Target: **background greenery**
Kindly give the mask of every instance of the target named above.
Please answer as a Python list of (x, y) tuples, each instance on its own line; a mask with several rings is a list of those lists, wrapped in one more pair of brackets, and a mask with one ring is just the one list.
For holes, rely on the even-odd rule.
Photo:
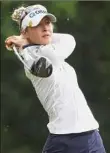
[(75, 50), (71, 56), (67, 60), (76, 70), (78, 76), (79, 84), (85, 95), (89, 105), (100, 124), (100, 132), (102, 136), (107, 153), (110, 153), (110, 113), (109, 109), (110, 105), (110, 2), (108, 1), (43, 1), (2, 1), (1, 4), (1, 101), (2, 99), (1, 106), (1, 126), (2, 142), (1, 140), (2, 153), (41, 153), (42, 148), (45, 142), (48, 132), (46, 125), (48, 123), (48, 119), (46, 114), (42, 107), (37, 98), (34, 90), (29, 80), (25, 76), (22, 65), (13, 53), (6, 50), (4, 42), (7, 37), (14, 34), (19, 34), (19, 30), (17, 25), (12, 21), (10, 17), (13, 9), (23, 4), (29, 5), (36, 4), (42, 4), (47, 7), (50, 12), (55, 14), (58, 20), (55, 26), (57, 32), (66, 33), (72, 34), (75, 38), (77, 43)]

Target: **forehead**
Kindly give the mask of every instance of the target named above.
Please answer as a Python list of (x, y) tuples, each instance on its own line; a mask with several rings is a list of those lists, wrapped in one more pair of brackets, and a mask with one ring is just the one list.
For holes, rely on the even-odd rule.
[(37, 26), (32, 27), (28, 27), (26, 28), (27, 32), (30, 28), (30, 30), (34, 29), (38, 27), (38, 25), (43, 24), (47, 24), (44, 22), (48, 21), (51, 22), (51, 19), (47, 16), (45, 16), (40, 22)]
[(52, 20), (47, 16), (45, 16), (41, 21), (41, 22), (50, 21)]

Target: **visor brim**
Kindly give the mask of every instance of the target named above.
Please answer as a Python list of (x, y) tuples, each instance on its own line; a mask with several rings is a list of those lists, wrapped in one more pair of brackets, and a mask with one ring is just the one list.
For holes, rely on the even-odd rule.
[(39, 14), (35, 16), (32, 17), (26, 16), (26, 18), (24, 18), (21, 24), (21, 29), (24, 30), (28, 27), (34, 27), (38, 25), (44, 17), (48, 17), (51, 21), (52, 22), (56, 22), (56, 18), (53, 14), (47, 13), (43, 14)]

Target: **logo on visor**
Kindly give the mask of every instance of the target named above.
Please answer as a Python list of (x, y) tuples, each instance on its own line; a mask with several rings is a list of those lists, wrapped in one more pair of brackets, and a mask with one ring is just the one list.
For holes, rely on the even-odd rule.
[(28, 26), (31, 27), (32, 27), (32, 21), (29, 21)]
[(47, 13), (47, 11), (41, 10), (37, 10), (34, 12), (30, 13), (29, 17), (32, 18), (38, 14), (43, 13)]

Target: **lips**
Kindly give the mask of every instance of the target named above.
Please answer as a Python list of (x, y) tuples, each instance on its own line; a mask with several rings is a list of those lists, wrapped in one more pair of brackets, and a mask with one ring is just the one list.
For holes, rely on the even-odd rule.
[(50, 34), (46, 34), (42, 36), (45, 38), (46, 37), (50, 37)]

